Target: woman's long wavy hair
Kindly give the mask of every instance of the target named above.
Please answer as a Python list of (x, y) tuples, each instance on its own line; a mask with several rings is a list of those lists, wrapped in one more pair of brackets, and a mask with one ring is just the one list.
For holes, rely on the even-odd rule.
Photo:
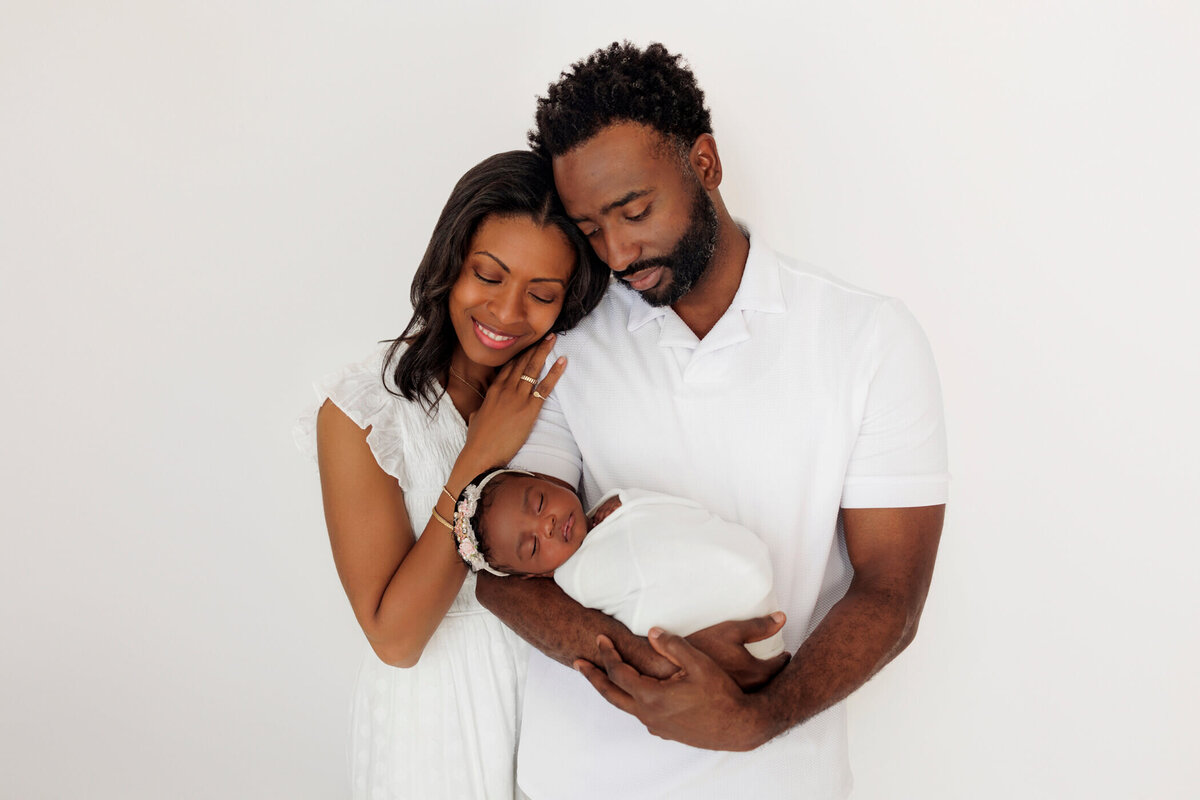
[[(595, 255), (576, 225), (568, 218), (555, 191), (549, 162), (529, 151), (511, 151), (491, 156), (464, 174), (454, 188), (437, 221), (428, 246), (414, 276), (410, 294), (414, 314), (401, 335), (392, 342), (383, 363), (383, 378), (390, 391), (412, 401), (421, 401), (431, 410), (445, 390), (438, 381), (447, 374), (457, 338), (449, 316), (449, 294), (459, 275), (473, 237), (482, 222), (489, 217), (528, 217), (540, 226), (556, 225), (565, 235), (577, 254), (562, 308), (551, 330), (555, 333), (574, 327), (599, 301), (608, 283), (609, 270)], [(386, 381), (390, 372), (396, 391)], [(404, 342), (409, 346), (396, 356)]]

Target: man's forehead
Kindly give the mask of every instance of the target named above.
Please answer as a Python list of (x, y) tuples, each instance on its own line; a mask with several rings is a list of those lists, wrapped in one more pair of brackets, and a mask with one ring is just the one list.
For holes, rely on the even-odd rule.
[(605, 127), (594, 136), (566, 153), (554, 158), (552, 163), (556, 186), (569, 212), (582, 214), (597, 213), (605, 206), (622, 201), (629, 193), (646, 190), (664, 155), (663, 136), (652, 128), (638, 123), (622, 122)]

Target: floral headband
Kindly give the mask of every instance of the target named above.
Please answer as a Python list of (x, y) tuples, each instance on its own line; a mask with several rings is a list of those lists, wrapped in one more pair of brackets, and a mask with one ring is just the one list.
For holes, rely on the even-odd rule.
[(476, 572), (482, 569), (494, 575), (504, 577), (509, 575), (489, 565), (479, 550), (479, 543), (472, 525), (484, 487), (497, 476), (505, 474), (533, 475), (528, 471), (511, 469), (499, 469), (487, 473), (465, 487), (460, 494), (454, 513), (454, 523), (452, 531), (460, 557)]

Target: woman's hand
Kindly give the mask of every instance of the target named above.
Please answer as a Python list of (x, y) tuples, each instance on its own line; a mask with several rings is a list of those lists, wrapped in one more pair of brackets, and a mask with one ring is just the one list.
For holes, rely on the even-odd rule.
[(551, 333), (537, 345), (516, 356), (501, 369), (492, 382), (482, 405), (471, 417), (463, 453), (482, 465), (480, 470), (507, 464), (525, 442), (541, 409), (544, 400), (553, 389), (566, 367), (566, 357), (560, 357), (541, 381), (537, 381), (556, 338)]

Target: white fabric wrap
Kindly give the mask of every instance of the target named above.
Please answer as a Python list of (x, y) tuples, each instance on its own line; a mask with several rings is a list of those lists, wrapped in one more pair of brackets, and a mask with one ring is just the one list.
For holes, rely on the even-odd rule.
[[(719, 622), (763, 616), (777, 610), (769, 555), (765, 544), (748, 529), (722, 519), (692, 500), (634, 489), (620, 490), (621, 506), (587, 534), (576, 553), (555, 571), (554, 579), (567, 594), (581, 604), (612, 616), (638, 635), (645, 636), (654, 625), (683, 637)], [(746, 647), (759, 659), (776, 655), (784, 649), (782, 632)]]

